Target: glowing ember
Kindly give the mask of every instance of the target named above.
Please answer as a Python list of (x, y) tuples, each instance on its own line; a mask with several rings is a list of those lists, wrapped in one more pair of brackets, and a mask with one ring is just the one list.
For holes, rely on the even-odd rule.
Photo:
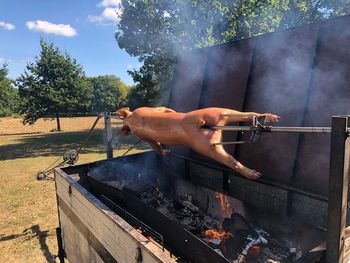
[(222, 194), (224, 193), (217, 192), (216, 194), (216, 198), (220, 200), (220, 205), (221, 211), (224, 217), (230, 217), (230, 216), (232, 213), (230, 206), (230, 204), (227, 199), (226, 195)]
[(221, 233), (214, 230), (206, 230), (205, 232), (205, 236), (211, 240), (214, 239), (227, 239), (231, 237), (233, 237), (233, 235), (229, 232), (224, 232), (226, 231), (221, 232)]
[(255, 245), (251, 247), (248, 252), (247, 256), (251, 257), (256, 256), (261, 252), (261, 250), (260, 246), (256, 245)]

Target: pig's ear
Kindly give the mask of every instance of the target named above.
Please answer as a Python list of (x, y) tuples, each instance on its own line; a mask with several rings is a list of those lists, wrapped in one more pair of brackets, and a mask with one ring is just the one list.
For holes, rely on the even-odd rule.
[(128, 116), (128, 112), (130, 112), (130, 108), (128, 107), (123, 107), (125, 108), (118, 109), (115, 113), (116, 115), (122, 117), (122, 118), (126, 118)]
[(130, 131), (131, 131), (129, 127), (127, 125), (123, 125), (122, 128), (117, 131), (117, 135), (120, 136), (125, 136), (129, 135)]

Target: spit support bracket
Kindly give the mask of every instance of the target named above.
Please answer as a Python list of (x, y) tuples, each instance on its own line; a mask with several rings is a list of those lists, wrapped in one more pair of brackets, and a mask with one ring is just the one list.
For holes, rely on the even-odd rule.
[(251, 132), (251, 134), (249, 140), (241, 141), (222, 142), (214, 143), (213, 145), (214, 147), (217, 145), (229, 145), (236, 144), (255, 143), (259, 143), (261, 140), (262, 134), (264, 130), (266, 132), (268, 129), (269, 131), (269, 126), (265, 126), (266, 116), (253, 116), (252, 122), (252, 126), (250, 126), (249, 132)]
[(253, 119), (253, 127), (256, 127), (261, 129), (255, 130), (251, 133), (251, 134), (250, 138), (248, 142), (251, 143), (257, 143), (261, 141), (262, 133), (262, 131), (266, 129), (265, 123), (266, 117), (267, 116), (254, 116)]

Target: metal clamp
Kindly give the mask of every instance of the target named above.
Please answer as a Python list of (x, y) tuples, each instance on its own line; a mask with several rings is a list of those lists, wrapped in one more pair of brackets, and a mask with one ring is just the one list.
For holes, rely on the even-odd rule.
[(227, 145), (238, 144), (253, 143), (257, 143), (261, 141), (262, 133), (264, 131), (268, 128), (265, 124), (266, 116), (255, 116), (254, 114), (252, 121), (252, 126), (250, 126), (250, 129), (251, 135), (248, 141), (238, 141), (226, 142), (222, 142), (214, 143), (213, 146), (220, 145)]
[(254, 130), (251, 135), (249, 141), (246, 142), (250, 143), (257, 143), (261, 141), (262, 133), (266, 126), (263, 124), (265, 124), (266, 116), (259, 116), (261, 117), (254, 116), (253, 121), (253, 126), (259, 128), (261, 128), (261, 130)]

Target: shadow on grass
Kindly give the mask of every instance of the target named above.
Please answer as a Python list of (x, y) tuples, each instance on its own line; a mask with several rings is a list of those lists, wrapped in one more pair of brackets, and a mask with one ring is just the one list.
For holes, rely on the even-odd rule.
[(34, 238), (38, 238), (40, 245), (40, 247), (42, 251), (44, 256), (49, 263), (54, 262), (56, 262), (55, 257), (55, 255), (51, 253), (46, 242), (46, 238), (48, 237), (49, 230), (43, 231), (41, 230), (39, 225), (34, 225), (29, 228), (24, 230), (23, 233), (6, 236), (0, 235), (0, 242), (12, 240), (23, 236), (29, 236), (24, 240), (27, 241)]
[[(64, 151), (71, 149), (78, 149), (87, 136), (89, 131), (76, 131), (78, 132), (73, 132), (51, 133), (18, 137), (17, 143), (0, 146), (0, 160), (5, 160), (21, 158), (26, 158), (48, 156), (63, 156)], [(105, 153), (104, 130), (96, 130), (91, 135), (86, 145), (80, 153)], [(116, 138), (112, 141), (115, 148), (127, 149), (129, 144), (130, 146), (138, 140), (135, 137), (129, 136), (127, 137)], [(138, 144), (136, 148), (139, 149), (148, 149), (144, 144)]]

